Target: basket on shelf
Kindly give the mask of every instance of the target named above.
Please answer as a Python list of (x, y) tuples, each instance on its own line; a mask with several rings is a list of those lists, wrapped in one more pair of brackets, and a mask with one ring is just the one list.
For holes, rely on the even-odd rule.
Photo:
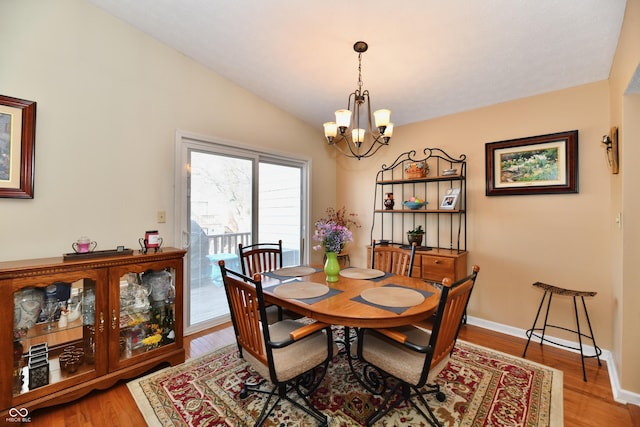
[(425, 178), (429, 171), (428, 165), (424, 162), (418, 162), (416, 163), (409, 163), (405, 164), (404, 169), (406, 179), (410, 179)]

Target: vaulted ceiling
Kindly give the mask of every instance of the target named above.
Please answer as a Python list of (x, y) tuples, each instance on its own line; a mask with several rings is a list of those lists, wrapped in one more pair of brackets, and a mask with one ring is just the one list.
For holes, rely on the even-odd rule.
[(552, 91), (608, 79), (626, 6), (626, 0), (447, 0), (402, 0), (394, 2), (374, 0), (88, 0), (101, 8), (295, 116), (320, 129), (323, 122), (334, 120), (333, 111), (346, 107), (348, 94), (357, 88), (358, 59), (352, 45), (359, 40), (367, 41), (369, 49), (362, 57), (363, 88), (370, 90), (373, 109), (390, 108), (396, 126)]

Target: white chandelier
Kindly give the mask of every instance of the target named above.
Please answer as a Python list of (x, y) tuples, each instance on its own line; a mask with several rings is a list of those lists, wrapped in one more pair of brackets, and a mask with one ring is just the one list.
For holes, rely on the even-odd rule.
[[(336, 121), (323, 123), (325, 136), (329, 145), (333, 145), (345, 156), (359, 159), (372, 156), (383, 146), (387, 145), (393, 133), (393, 123), (389, 123), (391, 111), (387, 109), (380, 109), (373, 113), (376, 129), (372, 128), (371, 108), (368, 90), (362, 90), (362, 85), (361, 63), (362, 53), (367, 51), (368, 47), (367, 42), (359, 41), (353, 45), (354, 51), (358, 52), (358, 88), (349, 95), (347, 109), (340, 109), (335, 112)], [(368, 135), (361, 125), (360, 107), (366, 103), (366, 108), (362, 108), (367, 115), (368, 127)]]

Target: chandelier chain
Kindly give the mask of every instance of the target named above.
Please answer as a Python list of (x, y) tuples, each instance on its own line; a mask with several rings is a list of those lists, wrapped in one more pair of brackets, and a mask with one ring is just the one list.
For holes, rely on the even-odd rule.
[(359, 73), (358, 82), (358, 89), (361, 95), (362, 91), (362, 87), (363, 85), (362, 78), (362, 66), (361, 68), (362, 60), (362, 53), (359, 53), (358, 56), (359, 63), (358, 68), (358, 75)]

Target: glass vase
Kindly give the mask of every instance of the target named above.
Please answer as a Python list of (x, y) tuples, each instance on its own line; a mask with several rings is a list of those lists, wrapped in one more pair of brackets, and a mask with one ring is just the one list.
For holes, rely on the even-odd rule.
[(340, 266), (337, 257), (337, 253), (333, 252), (326, 252), (326, 259), (324, 269), (326, 276), (326, 282), (337, 282), (339, 278)]

